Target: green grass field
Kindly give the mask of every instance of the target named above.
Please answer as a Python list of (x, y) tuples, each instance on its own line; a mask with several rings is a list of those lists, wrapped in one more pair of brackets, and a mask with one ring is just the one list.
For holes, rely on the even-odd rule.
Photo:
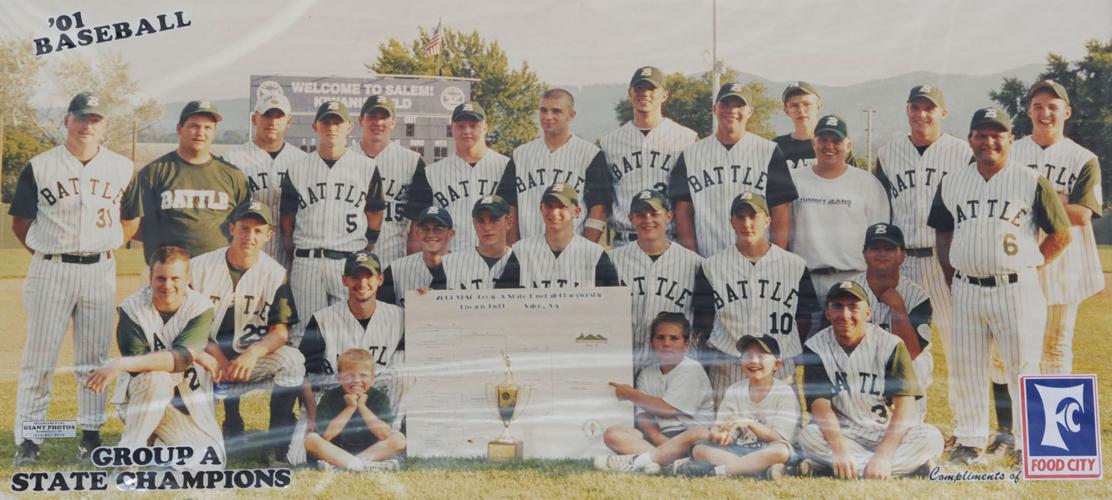
[[(281, 493), (297, 497), (448, 498), (506, 497), (515, 498), (726, 498), (752, 495), (756, 497), (904, 498), (995, 497), (1028, 498), (1112, 498), (1112, 485), (1107, 481), (1046, 481), (942, 483), (925, 480), (899, 480), (892, 483), (792, 478), (776, 483), (742, 479), (695, 479), (625, 475), (592, 471), (587, 461), (534, 461), (498, 467), (479, 460), (410, 460), (402, 472), (391, 474), (325, 473), (312, 470), (295, 470), (291, 487)], [(1075, 373), (1096, 373), (1100, 382), (1102, 448), (1112, 448), (1112, 345), (1104, 341), (1112, 337), (1112, 293), (1106, 291), (1082, 304), (1075, 341)], [(23, 316), (18, 279), (0, 279), (0, 306), (8, 341), (0, 349), (0, 392), (8, 403), (0, 407), (0, 423), (12, 425), (19, 359), (23, 341)], [(948, 435), (951, 429), (951, 414), (945, 402), (946, 388), (945, 362), (938, 342), (932, 345), (936, 356), (934, 382), (928, 392), (930, 407), (928, 420)], [(38, 470), (81, 470), (72, 459), (78, 439), (46, 440)], [(52, 419), (72, 419), (76, 412), (74, 379), (60, 367), (49, 412)], [(119, 252), (120, 289), (137, 287), (142, 258), (138, 250)], [(260, 430), (265, 426), (266, 402), (262, 395), (253, 394), (244, 399), (243, 410), (249, 430)], [(29, 255), (24, 251), (0, 250), (0, 276), (18, 277), (24, 274)], [(7, 492), (12, 470), (9, 459), (15, 451), (11, 439), (0, 439), (0, 491)], [(121, 430), (120, 422), (109, 409), (109, 423), (104, 427), (105, 443), (115, 443)], [(274, 496), (276, 491), (205, 492), (205, 496)], [(231, 468), (260, 467), (261, 462), (242, 458), (231, 461)], [(1012, 472), (1012, 468), (1000, 461), (973, 470)], [(1101, 249), (1105, 269), (1112, 269), (1112, 247)], [(72, 358), (67, 339), (59, 366), (68, 366)], [(170, 496), (200, 497), (199, 492), (178, 495), (155, 494), (146, 498)], [(1107, 468), (1112, 462), (1106, 458), (1103, 465)]]

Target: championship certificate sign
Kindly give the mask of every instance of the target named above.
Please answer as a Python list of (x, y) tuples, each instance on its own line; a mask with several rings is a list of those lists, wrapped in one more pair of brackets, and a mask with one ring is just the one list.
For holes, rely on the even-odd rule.
[(406, 377), (410, 385), (402, 405), (407, 415), (408, 455), (421, 457), (438, 456), (463, 457), (488, 456), (492, 459), (535, 458), (582, 458), (608, 453), (601, 436), (608, 425), (633, 425), (633, 405), (616, 399), (609, 381), (632, 384), (632, 341), (629, 289), (617, 288), (435, 291), (422, 295), (410, 291), (406, 300)]

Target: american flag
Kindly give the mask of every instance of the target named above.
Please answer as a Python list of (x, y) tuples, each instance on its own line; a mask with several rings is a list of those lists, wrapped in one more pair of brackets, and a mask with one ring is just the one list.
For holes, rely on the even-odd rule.
[(440, 54), (443, 43), (443, 39), (441, 33), (441, 25), (439, 22), (432, 36), (424, 47), (424, 55), (427, 57), (435, 56)]

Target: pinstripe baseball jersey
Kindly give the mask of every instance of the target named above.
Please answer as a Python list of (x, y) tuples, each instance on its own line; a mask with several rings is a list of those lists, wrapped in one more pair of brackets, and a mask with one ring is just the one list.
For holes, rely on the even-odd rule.
[(346, 302), (340, 302), (321, 310), (314, 314), (300, 348), (306, 359), (306, 373), (331, 375), (337, 373), (339, 356), (345, 351), (354, 348), (367, 349), (375, 357), (375, 373), (394, 367), (396, 363), (400, 363), (404, 349), (404, 311), (399, 307), (378, 301), (374, 314), (364, 323), (354, 317)]
[[(1100, 167), (1096, 155), (1067, 137), (1044, 149), (1029, 136), (1015, 142), (1010, 154), (1013, 161), (1033, 169), (1052, 183), (1055, 192), (1066, 194), (1070, 204), (1079, 204), (1092, 210), (1094, 219), (1101, 217), (1103, 202)], [(1104, 289), (1105, 283), (1092, 225), (1070, 226), (1071, 242), (1064, 252), (1041, 270), (1040, 276), (1049, 304), (1076, 304)]]
[(94, 253), (112, 250), (123, 244), (123, 232), (119, 221), (133, 219), (142, 215), (142, 209), (135, 183), (134, 167), (130, 160), (102, 146), (94, 157), (84, 165), (72, 155), (64, 145), (59, 145), (33, 157), (20, 175), (12, 205), (9, 210), (10, 215), (33, 220), (26, 237), (26, 245), (36, 252), (49, 254), (66, 253)]
[(321, 248), (342, 251), (357, 251), (367, 247), (366, 235), (367, 223), (365, 212), (383, 209), (381, 181), (374, 161), (360, 152), (348, 149), (331, 166), (317, 154), (307, 155), (290, 167), (282, 191), (282, 214), (296, 213), (293, 235), (294, 246), (298, 249), (312, 249)]
[(864, 271), (865, 265), (862, 250), (867, 227), (876, 223), (890, 221), (890, 209), (887, 195), (878, 180), (865, 171), (851, 166), (838, 178), (828, 179), (817, 175), (812, 168), (796, 169), (791, 171), (799, 197), (793, 203), (793, 218), (791, 244), (791, 251), (806, 260), (809, 269), (831, 268), (842, 271), (853, 270)]
[(877, 440), (885, 433), (892, 413), (891, 398), (897, 396), (923, 397), (923, 393), (913, 370), (911, 360), (906, 348), (899, 338), (870, 323), (864, 325), (866, 331), (861, 342), (848, 353), (835, 339), (833, 328), (828, 327), (815, 334), (805, 343), (804, 360), (804, 389), (809, 408), (815, 399), (829, 400), (843, 430), (851, 438)]
[(1044, 260), (1039, 248), (1039, 229), (1051, 233), (1068, 229), (1068, 218), (1050, 182), (1031, 169), (1009, 161), (1007, 165), (986, 181), (975, 166), (955, 171), (944, 178), (936, 195), (928, 221), (930, 226), (941, 231), (953, 231), (949, 257), (952, 266), (966, 275), (985, 276), (1009, 274), (1042, 264)]
[[(279, 214), (280, 210), (282, 180), (287, 176), (290, 166), (304, 159), (308, 154), (289, 143), (284, 143), (276, 157), (258, 147), (255, 143), (249, 142), (230, 149), (222, 155), (223, 159), (244, 172), (253, 199), (265, 203), (273, 214)], [(273, 236), (264, 249), (265, 253), (288, 266), (290, 256), (283, 254), (281, 243), (280, 228), (276, 223)]]
[[(932, 306), (926, 291), (914, 282), (906, 278), (901, 277), (895, 289), (904, 300), (905, 308), (912, 326), (919, 337), (920, 354), (912, 360), (921, 388), (925, 389), (931, 385), (932, 379), (931, 369), (933, 365), (933, 357), (928, 347), (931, 337)], [(887, 304), (880, 302), (868, 283), (866, 273), (861, 273), (849, 279), (859, 284), (866, 292), (872, 312), (869, 322), (879, 326), (890, 334), (892, 330), (891, 308)], [(824, 316), (823, 321), (823, 327), (829, 326), (829, 322)]]
[[(509, 158), (493, 150), (488, 150), (482, 159), (473, 166), (455, 154), (416, 171), (410, 190), (409, 202), (406, 207), (406, 214), (411, 220), (415, 220), (420, 211), (434, 204), (442, 208), (446, 208), (454, 221), (467, 221), (471, 219), (471, 211), (476, 201), (487, 195), (496, 194), (508, 200), (513, 198), (515, 186), (506, 168)], [(478, 241), (473, 226), (466, 224), (456, 227), (456, 233), (451, 242), (451, 251), (458, 251), (477, 245)]]
[(513, 249), (507, 248), (503, 256), (492, 263), (480, 254), (476, 248), (472, 247), (458, 252), (453, 252), (445, 256), (442, 262), (443, 271), (445, 276), (444, 285), (446, 289), (493, 289), (498, 279), (502, 274), (513, 255)]
[(384, 270), (384, 281), (378, 292), (378, 300), (390, 304), (405, 307), (405, 292), (431, 286), (434, 280), (433, 273), (423, 260), (423, 253), (418, 252), (396, 260)]
[(241, 353), (268, 333), (271, 317), (269, 312), (279, 290), (286, 282), (286, 271), (277, 261), (265, 254), (260, 254), (257, 261), (239, 277), (234, 284), (227, 259), (228, 246), (191, 259), (190, 268), (192, 276), (191, 287), (211, 299), (214, 308), (213, 323), (210, 336), (211, 340), (216, 341), (220, 328), (229, 312), (233, 314), (232, 348), (237, 353)]
[(953, 171), (967, 167), (973, 155), (968, 143), (948, 134), (943, 134), (921, 152), (906, 136), (882, 146), (878, 152), (875, 174), (889, 196), (892, 212), (892, 223), (903, 230), (907, 248), (934, 248), (935, 232), (927, 226), (927, 220), (934, 197), (942, 178)]
[(405, 216), (405, 205), (408, 199), (408, 189), (416, 170), (425, 163), (419, 154), (404, 147), (396, 141), (392, 141), (374, 158), (382, 181), (385, 200), (385, 213), (378, 242), (375, 247), (375, 254), (379, 257), (383, 267), (406, 254), (409, 221)]
[(739, 142), (727, 148), (714, 136), (702, 139), (685, 149), (672, 169), (669, 196), (674, 200), (690, 201), (693, 205), (695, 229), (699, 254), (706, 257), (734, 244), (735, 236), (732, 227), (723, 221), (729, 219), (731, 203), (736, 196), (747, 191), (758, 193), (765, 197), (770, 207), (793, 201), (798, 197), (791, 175), (776, 144), (752, 133), (746, 133)]
[[(758, 402), (753, 401), (750, 396), (749, 379), (745, 377), (727, 388), (718, 409), (717, 422), (721, 423), (731, 418), (750, 418), (770, 427), (788, 442), (794, 444), (796, 435), (800, 428), (802, 413), (798, 396), (795, 391), (784, 382), (772, 376), (772, 387), (762, 401)], [(737, 439), (737, 445), (754, 445), (760, 442), (759, 438), (746, 429)]]
[(590, 207), (597, 204), (613, 202), (609, 174), (605, 166), (605, 158), (597, 146), (572, 134), (570, 140), (551, 152), (541, 137), (520, 146), (513, 151), (511, 163), (513, 169), (517, 196), (516, 201), (507, 199), (510, 204), (518, 207), (517, 221), (521, 240), (544, 233), (544, 224), (539, 208), (545, 188), (557, 183), (569, 184), (579, 193), (583, 193), (584, 208), (575, 222), (575, 232), (580, 235)]
[(645, 253), (637, 244), (629, 244), (614, 250), (611, 255), (623, 284), (629, 287), (632, 297), (632, 323), (635, 369), (640, 369), (656, 361), (651, 346), (651, 323), (660, 312), (681, 312), (690, 320), (692, 316), (692, 299), (695, 276), (704, 260), (695, 253), (677, 244), (672, 244), (661, 254), (654, 258)]
[[(817, 163), (811, 139), (794, 139), (791, 133), (774, 137), (772, 140), (780, 147), (785, 159), (788, 169), (809, 168)], [(849, 152), (846, 159), (846, 163), (850, 165), (855, 165), (858, 163), (852, 152)]]
[[(654, 420), (663, 432), (677, 432), (692, 427), (709, 425), (713, 420), (714, 404), (709, 380), (702, 366), (695, 360), (686, 357), (666, 374), (662, 373), (659, 364), (654, 364), (641, 371), (635, 382), (636, 389), (650, 396), (661, 399), (679, 411), (673, 418), (655, 417)], [(642, 407), (636, 407), (637, 414), (646, 412)]]
[(573, 235), (572, 241), (557, 255), (546, 242), (544, 235), (541, 235), (519, 241), (513, 245), (513, 252), (519, 263), (519, 285), (526, 288), (573, 288), (599, 286), (608, 286), (597, 281), (600, 264), (616, 273), (606, 251), (599, 245), (578, 235)]
[(727, 248), (707, 259), (696, 277), (696, 291), (693, 305), (695, 316), (714, 314), (714, 319), (708, 343), (720, 351), (733, 356), (740, 356), (735, 344), (744, 335), (772, 335), (779, 344), (782, 358), (787, 359), (801, 353), (801, 345), (796, 324), (799, 318), (807, 318), (818, 306), (804, 259), (774, 245), (770, 245), (768, 252), (754, 263), (734, 247)]
[(672, 165), (683, 149), (696, 141), (697, 135), (694, 131), (665, 118), (659, 125), (645, 133), (630, 121), (600, 139), (600, 146), (605, 155), (614, 187), (615, 196), (611, 214), (611, 223), (616, 230), (627, 232), (635, 231), (628, 221), (628, 210), (633, 197), (643, 189), (654, 189), (667, 194), (669, 177)]

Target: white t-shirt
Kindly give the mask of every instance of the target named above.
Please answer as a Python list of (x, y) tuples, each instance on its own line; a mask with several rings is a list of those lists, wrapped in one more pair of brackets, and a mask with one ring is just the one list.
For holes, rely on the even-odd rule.
[[(709, 379), (703, 368), (697, 361), (686, 357), (667, 374), (661, 372), (659, 364), (654, 364), (641, 371), (635, 383), (636, 389), (648, 395), (662, 399), (681, 412), (672, 418), (663, 418), (657, 417), (656, 422), (663, 433), (682, 431), (691, 427), (709, 425), (714, 411), (712, 392)], [(637, 415), (645, 411), (638, 406)]]
[(808, 269), (831, 268), (842, 271), (855, 270), (864, 271), (866, 267), (862, 252), (866, 230), (872, 224), (890, 221), (890, 207), (887, 195), (879, 181), (865, 170), (849, 167), (845, 173), (834, 179), (828, 179), (818, 176), (812, 168), (801, 168), (790, 171), (800, 197), (792, 202), (793, 215), (792, 234), (790, 251), (806, 259)]
[[(798, 397), (791, 387), (773, 376), (773, 385), (766, 397), (759, 403), (752, 401), (749, 392), (749, 379), (743, 379), (727, 388), (718, 411), (718, 422), (733, 417), (750, 418), (772, 428), (790, 443), (794, 443), (801, 422), (801, 407)], [(758, 443), (758, 438), (749, 431), (744, 431), (738, 438), (737, 444), (744, 445)]]

